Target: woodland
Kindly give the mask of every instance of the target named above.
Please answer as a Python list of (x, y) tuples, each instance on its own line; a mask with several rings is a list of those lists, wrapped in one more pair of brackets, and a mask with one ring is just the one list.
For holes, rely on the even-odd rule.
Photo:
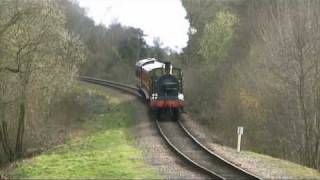
[(77, 80), (78, 74), (134, 84), (134, 65), (137, 60), (149, 57), (170, 61), (183, 69), (185, 85), (184, 90), (187, 103), (186, 109), (196, 120), (212, 129), (212, 136), (223, 145), (234, 146), (237, 126), (244, 126), (245, 132), (243, 147), (249, 150), (297, 162), (320, 170), (320, 66), (320, 0), (281, 0), (277, 1), (247, 0), (228, 1), (216, 0), (182, 0), (190, 25), (188, 46), (179, 54), (162, 45), (160, 39), (155, 39), (152, 47), (144, 41), (145, 34), (141, 29), (123, 26), (115, 21), (109, 28), (95, 23), (92, 19), (88, 18), (84, 9), (79, 7), (76, 1), (60, 0), (0, 0), (0, 163), (14, 161), (59, 143), (57, 134), (61, 133), (58, 125), (73, 124), (67, 121), (69, 112), (77, 113), (76, 107), (79, 100), (72, 93), (72, 86)]

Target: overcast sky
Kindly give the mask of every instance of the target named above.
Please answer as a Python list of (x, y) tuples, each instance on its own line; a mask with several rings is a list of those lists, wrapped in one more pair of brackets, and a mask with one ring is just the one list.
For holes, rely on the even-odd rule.
[(163, 47), (169, 47), (175, 50), (180, 50), (187, 45), (188, 38), (187, 34), (189, 26), (189, 22), (186, 18), (186, 12), (181, 3), (180, 0), (78, 0), (81, 7), (87, 8), (88, 16), (93, 18), (96, 23), (98, 24), (102, 23), (108, 26), (113, 22), (118, 22), (124, 25), (135, 27), (142, 29), (147, 36), (146, 41), (149, 45), (153, 45), (153, 38), (158, 37), (163, 44)]

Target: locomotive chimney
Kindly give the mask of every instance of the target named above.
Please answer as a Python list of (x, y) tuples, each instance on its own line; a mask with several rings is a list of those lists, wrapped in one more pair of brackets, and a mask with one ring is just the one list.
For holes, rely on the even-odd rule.
[(170, 62), (164, 62), (165, 66), (165, 72), (168, 74), (172, 74), (172, 66)]

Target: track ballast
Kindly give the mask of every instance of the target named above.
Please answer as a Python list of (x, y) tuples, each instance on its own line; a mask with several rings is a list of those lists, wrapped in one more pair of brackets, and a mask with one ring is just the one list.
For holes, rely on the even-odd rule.
[[(207, 148), (198, 141), (184, 126), (180, 120), (176, 121), (172, 121), (171, 119), (163, 119), (155, 118), (157, 126), (161, 135), (170, 146), (179, 156), (207, 174), (211, 176), (216, 179), (260, 179), (260, 178), (232, 164), (218, 155), (214, 153)], [(140, 97), (137, 87), (121, 83), (105, 80), (89, 77), (81, 76), (78, 78), (82, 81), (101, 85), (115, 88), (129, 93)]]

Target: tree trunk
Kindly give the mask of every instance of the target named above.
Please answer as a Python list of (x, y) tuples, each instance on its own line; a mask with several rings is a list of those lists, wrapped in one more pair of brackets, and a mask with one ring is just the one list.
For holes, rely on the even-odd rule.
[(25, 103), (23, 100), (20, 105), (20, 111), (18, 123), (18, 127), (16, 143), (16, 150), (15, 148), (16, 157), (19, 158), (22, 156), (23, 151), (22, 146), (23, 148), (23, 139), (25, 124)]
[(9, 161), (13, 161), (14, 159), (14, 154), (11, 148), (10, 147), (8, 138), (9, 136), (8, 137), (7, 125), (6, 121), (2, 121), (2, 124), (0, 126), (0, 139), (4, 152), (7, 157)]

